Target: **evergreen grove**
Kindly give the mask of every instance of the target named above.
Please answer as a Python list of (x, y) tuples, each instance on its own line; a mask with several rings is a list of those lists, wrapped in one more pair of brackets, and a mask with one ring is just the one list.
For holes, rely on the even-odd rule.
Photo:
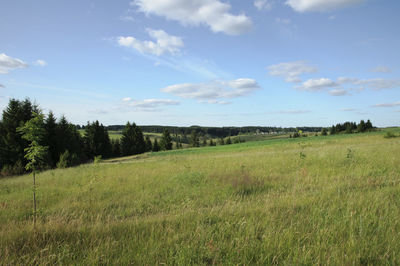
[(26, 172), (25, 166), (29, 163), (25, 155), (25, 151), (29, 146), (29, 142), (23, 136), (23, 132), (21, 129), (33, 119), (41, 119), (37, 123), (43, 133), (43, 137), (37, 145), (47, 147), (43, 162), (42, 161), (39, 169), (64, 168), (76, 165), (90, 161), (96, 158), (105, 158), (134, 155), (150, 151), (168, 150), (172, 149), (172, 140), (167, 128), (164, 132), (159, 145), (155, 139), (154, 145), (148, 136), (145, 138), (140, 128), (134, 123), (128, 122), (122, 132), (122, 136), (121, 140), (110, 140), (108, 132), (106, 127), (97, 121), (86, 124), (84, 132), (84, 136), (81, 136), (76, 126), (71, 123), (63, 115), (58, 120), (51, 111), (45, 116), (37, 105), (33, 104), (28, 98), (22, 101), (11, 99), (8, 105), (4, 110), (0, 122), (0, 164), (1, 176), (18, 175)]

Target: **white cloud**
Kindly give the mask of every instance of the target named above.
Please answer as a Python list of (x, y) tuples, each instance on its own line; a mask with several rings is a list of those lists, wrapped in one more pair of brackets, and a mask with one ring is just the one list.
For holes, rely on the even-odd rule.
[(345, 84), (347, 83), (355, 85), (360, 86), (359, 89), (370, 88), (374, 90), (390, 89), (400, 87), (400, 80), (388, 80), (380, 78), (368, 79), (349, 78), (345, 77), (341, 77), (339, 78), (338, 79), (338, 83), (341, 84)]
[(42, 66), (42, 67), (47, 65), (47, 62), (43, 60), (39, 59), (35, 61), (34, 64), (38, 66)]
[(0, 84), (0, 88), (4, 88), (6, 87), (2, 84)]
[(285, 24), (287, 25), (291, 23), (291, 20), (290, 19), (280, 18), (276, 18), (275, 21), (280, 24)]
[(25, 68), (29, 65), (23, 61), (19, 59), (10, 57), (3, 53), (1, 54), (0, 55), (0, 74), (6, 74), (15, 69), (21, 68)]
[(118, 44), (121, 46), (133, 48), (141, 53), (146, 54), (151, 54), (159, 56), (165, 53), (176, 54), (180, 52), (180, 48), (184, 46), (183, 40), (179, 37), (167, 34), (164, 30), (159, 30), (147, 29), (148, 34), (151, 38), (156, 40), (156, 42), (150, 41), (140, 41), (135, 38), (130, 36), (126, 37), (118, 37)]
[(343, 108), (339, 110), (342, 110), (340, 111), (351, 112), (356, 111), (356, 109), (352, 108)]
[(118, 18), (122, 21), (129, 22), (135, 21), (134, 17), (127, 15), (129, 16), (121, 16)]
[(372, 70), (372, 72), (385, 73), (390, 73), (391, 71), (391, 69), (385, 66), (378, 66)]
[(254, 2), (254, 6), (259, 10), (269, 10), (273, 7), (272, 6), (270, 2), (270, 0), (255, 0)]
[(285, 78), (286, 82), (292, 82), (297, 83), (301, 82), (300, 75), (304, 74), (305, 73), (312, 73), (317, 71), (317, 68), (314, 67), (306, 64), (306, 62), (302, 61), (297, 61), (293, 62), (289, 62), (268, 66), (269, 74), (273, 76), (277, 76)]
[(348, 95), (348, 92), (344, 89), (331, 89), (333, 90), (329, 90), (328, 93), (332, 96), (341, 96)]
[(338, 84), (330, 79), (326, 78), (320, 78), (316, 79), (310, 79), (302, 83), (301, 86), (296, 87), (297, 89), (311, 92), (318, 91), (329, 88), (337, 87), (339, 85)]
[(365, 0), (287, 0), (285, 5), (288, 5), (296, 11), (299, 12), (316, 12), (314, 11), (321, 12), (328, 11), (336, 9), (341, 8), (347, 7), (355, 4), (363, 2)]
[(129, 97), (127, 97), (122, 99), (124, 106), (132, 108), (136, 110), (143, 111), (158, 111), (160, 107), (165, 106), (179, 105), (181, 103), (178, 101), (167, 99), (152, 99), (138, 100), (134, 100)]
[(386, 103), (376, 104), (371, 107), (395, 107), (400, 106), (400, 101), (392, 103)]
[(160, 90), (163, 92), (169, 93), (182, 98), (192, 99), (196, 99), (202, 102), (217, 104), (228, 104), (229, 102), (220, 99), (229, 99), (241, 97), (248, 95), (255, 91), (260, 89), (260, 87), (256, 81), (252, 79), (244, 78), (228, 81), (217, 81), (206, 83), (193, 83), (177, 84), (166, 87)]
[(192, 25), (196, 26), (201, 25), (208, 25), (213, 32), (222, 32), (229, 35), (238, 35), (247, 32), (251, 29), (252, 25), (251, 19), (244, 14), (234, 15), (229, 12), (231, 8), (229, 3), (220, 2), (219, 0), (195, 0), (191, 1), (183, 0), (134, 0), (130, 4), (138, 7), (140, 11), (149, 14), (153, 14), (164, 17), (169, 20), (174, 20), (179, 22), (184, 25)]

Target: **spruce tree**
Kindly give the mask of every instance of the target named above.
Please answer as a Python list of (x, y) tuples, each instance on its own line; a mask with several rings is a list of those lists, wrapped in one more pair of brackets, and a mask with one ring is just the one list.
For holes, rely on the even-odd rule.
[(124, 156), (134, 155), (139, 154), (145, 152), (146, 148), (146, 145), (144, 139), (143, 134), (140, 128), (134, 123), (131, 124), (128, 122), (125, 127), (122, 133), (121, 144), (122, 152)]
[(150, 138), (149, 135), (146, 135), (145, 141), (146, 147), (146, 151), (148, 152), (152, 151), (152, 143)]
[(192, 130), (191, 135), (190, 142), (192, 147), (199, 147), (199, 138), (196, 131), (194, 130)]
[(157, 139), (155, 139), (153, 145), (153, 149), (152, 150), (153, 152), (157, 152), (160, 151), (160, 147), (158, 143)]
[(169, 129), (164, 129), (161, 139), (160, 144), (162, 150), (172, 150), (172, 139), (168, 130)]

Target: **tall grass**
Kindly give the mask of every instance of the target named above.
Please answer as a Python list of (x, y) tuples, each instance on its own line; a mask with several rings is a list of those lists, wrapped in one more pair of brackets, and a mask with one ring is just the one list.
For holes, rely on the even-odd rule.
[(231, 145), (164, 152), (137, 157), (118, 163), (107, 162), (44, 172), (38, 175), (38, 217), (36, 233), (32, 225), (31, 178), (27, 176), (0, 179), (0, 264), (135, 264), (139, 265), (170, 264), (364, 264), (400, 264), (400, 139), (383, 139), (383, 132), (361, 135), (347, 135), (253, 142)]

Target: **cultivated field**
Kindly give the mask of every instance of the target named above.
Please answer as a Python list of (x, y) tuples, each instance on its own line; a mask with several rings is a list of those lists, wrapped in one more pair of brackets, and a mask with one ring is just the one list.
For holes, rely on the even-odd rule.
[(47, 171), (37, 175), (39, 220), (35, 231), (32, 224), (32, 177), (28, 175), (0, 179), (0, 264), (115, 264), (119, 265), (194, 264), (281, 264), (299, 265), (304, 264), (365, 265), (400, 264), (400, 138), (384, 138), (384, 132), (291, 139), (279, 139), (222, 146), (180, 150), (143, 155), (65, 169)]

